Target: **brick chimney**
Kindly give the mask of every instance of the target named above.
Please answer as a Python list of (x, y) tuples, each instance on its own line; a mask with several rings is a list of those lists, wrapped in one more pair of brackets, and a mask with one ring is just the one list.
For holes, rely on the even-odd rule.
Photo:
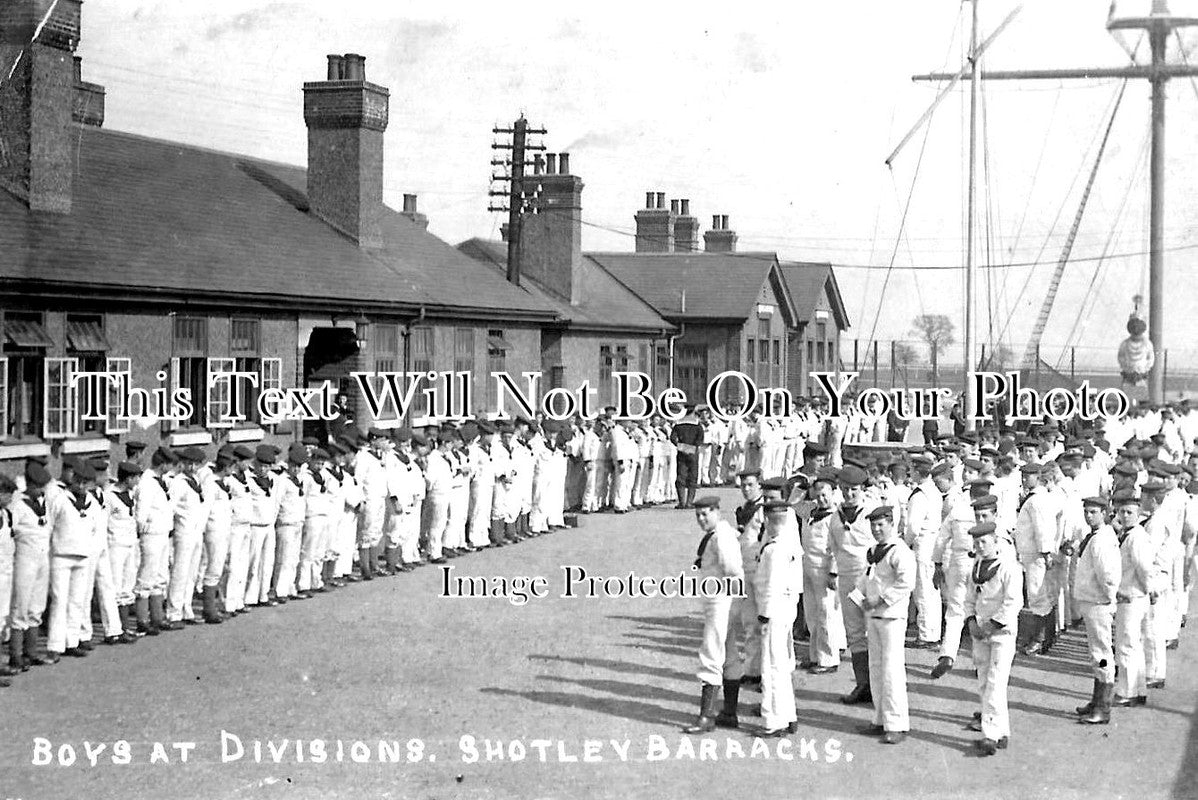
[(427, 229), (428, 225), (428, 216), (417, 211), (417, 195), (413, 194), (403, 194), (403, 208), (402, 215), (417, 225), (422, 229)]
[(55, 7), (52, 0), (3, 0), (0, 4), (0, 64), (13, 71), (10, 80), (6, 71), (0, 78), (0, 186), (27, 202), (32, 211), (67, 213), (71, 211), (74, 172), (73, 143), (76, 139), (72, 116), (75, 82), (73, 53), (79, 42), (81, 31), (81, 0), (60, 0)]
[(679, 209), (674, 225), (674, 248), (676, 252), (697, 252), (699, 248), (699, 220), (690, 214), (690, 199), (678, 199)]
[(705, 251), (711, 253), (729, 253), (736, 252), (737, 234), (728, 228), (729, 222), (728, 215), (713, 215), (712, 229), (704, 233)]
[(635, 252), (674, 252), (674, 245), (676, 212), (665, 206), (665, 193), (646, 192), (646, 207), (635, 214), (636, 235)]
[(99, 127), (103, 126), (105, 109), (105, 90), (103, 86), (83, 81), (82, 76), (82, 58), (74, 56), (74, 87), (73, 120), (78, 123)]
[(537, 213), (524, 216), (520, 247), (521, 263), (520, 272), (557, 296), (575, 304), (581, 301), (581, 271), (582, 263), (581, 230), (581, 195), (584, 185), (580, 177), (570, 174), (569, 153), (546, 154), (543, 174), (539, 159), (533, 177), (539, 187)]
[(327, 81), (304, 83), (304, 118), (308, 128), (308, 193), (311, 212), (366, 248), (382, 247), (384, 135), (388, 122), (389, 90), (366, 81), (363, 55), (329, 55)]

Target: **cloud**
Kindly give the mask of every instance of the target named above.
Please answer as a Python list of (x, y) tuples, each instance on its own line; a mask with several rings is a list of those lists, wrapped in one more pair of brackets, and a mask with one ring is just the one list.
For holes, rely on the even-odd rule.
[(391, 43), (386, 58), (388, 64), (398, 66), (410, 66), (418, 63), (430, 49), (442, 46), (444, 42), (457, 28), (456, 24), (442, 21), (401, 20), (389, 32)]
[(215, 41), (230, 33), (241, 34), (257, 31), (265, 25), (292, 15), (296, 9), (294, 5), (286, 3), (272, 3), (261, 8), (240, 13), (209, 25), (206, 31), (206, 36), (209, 41)]
[(735, 56), (741, 67), (750, 72), (757, 73), (763, 73), (768, 71), (772, 68), (773, 55), (769, 47), (758, 37), (750, 33), (744, 32), (737, 35), (735, 47)]
[(612, 132), (598, 131), (589, 131), (562, 149), (567, 152), (585, 149), (612, 149), (627, 144), (627, 139)]

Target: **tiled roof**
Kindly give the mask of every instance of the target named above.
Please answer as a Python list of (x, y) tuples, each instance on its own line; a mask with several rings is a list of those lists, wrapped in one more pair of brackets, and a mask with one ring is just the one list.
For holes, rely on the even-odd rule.
[(18, 282), (23, 286), (202, 297), (219, 292), (252, 301), (259, 298), (302, 306), (335, 303), (358, 307), (428, 307), (429, 311), (504, 313), (531, 319), (553, 319), (554, 306), (503, 279), (390, 208), (384, 213), (384, 248), (365, 250), (308, 212), (305, 169), (121, 133), (81, 126), (71, 214), (32, 213), (24, 203), (0, 191), (0, 284)]
[[(775, 253), (592, 253), (588, 255), (655, 308), (667, 319), (742, 319), (748, 317), (755, 305), (760, 291), (777, 262)], [(681, 306), (685, 290), (685, 311)]]
[[(522, 281), (522, 286), (540, 300), (554, 307), (562, 318), (570, 327), (589, 329), (628, 329), (642, 331), (659, 331), (672, 328), (650, 305), (632, 292), (592, 258), (584, 256), (581, 267), (580, 303), (572, 304), (545, 289), (526, 277)], [(502, 273), (506, 271), (507, 245), (503, 242), (474, 238), (458, 244), (459, 250)]]
[(805, 323), (811, 320), (821, 295), (826, 291), (829, 296), (829, 302), (839, 328), (846, 329), (850, 326), (847, 314), (831, 264), (825, 263), (782, 261), (780, 265), (781, 271), (796, 307), (798, 322)]

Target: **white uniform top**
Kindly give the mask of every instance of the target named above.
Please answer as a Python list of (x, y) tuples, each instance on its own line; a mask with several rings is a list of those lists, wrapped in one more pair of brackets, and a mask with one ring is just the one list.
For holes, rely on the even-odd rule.
[(869, 560), (875, 562), (867, 565), (866, 571), (858, 578), (856, 588), (870, 601), (882, 601), (880, 605), (866, 612), (869, 617), (889, 619), (906, 619), (910, 597), (915, 587), (916, 573), (916, 561), (913, 551), (899, 538), (895, 536), (881, 545), (876, 544), (870, 551)]
[(791, 616), (796, 612), (797, 597), (803, 592), (803, 574), (801, 564), (801, 552), (797, 525), (788, 521), (782, 525), (780, 530), (772, 537), (767, 530), (767, 540), (760, 545), (753, 583), (759, 615), (770, 619)]
[(704, 534), (696, 560), (700, 581), (705, 577), (728, 578), (744, 578), (743, 562), (738, 542), (737, 530), (725, 520), (721, 519), (712, 531)]
[(1121, 575), (1119, 593), (1130, 598), (1147, 596), (1151, 588), (1150, 582), (1153, 564), (1154, 548), (1149, 534), (1142, 526), (1136, 525), (1125, 533), (1120, 539)]
[(927, 537), (934, 537), (940, 529), (942, 520), (941, 510), (943, 505), (943, 497), (931, 479), (927, 478), (914, 488), (908, 500), (906, 515), (907, 525), (906, 542), (913, 547), (917, 542)]
[(169, 494), (174, 510), (174, 522), (173, 531), (175, 536), (201, 536), (207, 522), (210, 500), (204, 496), (202, 488), (197, 479), (180, 473), (169, 484)]
[(122, 546), (132, 546), (137, 544), (137, 532), (136, 501), (133, 494), (133, 490), (125, 491), (117, 491), (114, 484), (105, 490), (107, 497), (107, 504), (109, 511), (107, 518), (107, 534), (110, 544)]
[(1036, 487), (1025, 499), (1016, 516), (1015, 533), (1015, 543), (1017, 551), (1020, 555), (1029, 556), (1041, 553), (1051, 553), (1056, 551), (1059, 545), (1061, 507), (1056, 498), (1042, 487)]
[(85, 494), (82, 501), (77, 501), (74, 493), (68, 490), (55, 492), (47, 501), (47, 523), (50, 529), (50, 548), (53, 555), (62, 556), (86, 557), (92, 555), (95, 546), (94, 541), (97, 535), (94, 516), (95, 502), (90, 494)]
[(278, 500), (278, 513), (276, 525), (299, 525), (303, 523), (306, 513), (306, 495), (304, 491), (302, 478), (294, 477), (288, 472), (274, 477), (274, 492)]
[[(988, 621), (1011, 631), (1017, 626), (1019, 612), (1023, 604), (1023, 573), (1019, 565), (1013, 559), (1000, 557), (991, 562), (979, 562), (974, 566), (965, 599), (965, 617), (975, 617), (980, 624)], [(982, 570), (987, 567), (993, 568), (993, 572), (988, 578)], [(979, 584), (983, 577), (987, 578)]]
[(174, 523), (174, 510), (169, 495), (169, 483), (153, 469), (146, 469), (138, 482), (136, 510), (138, 529), (141, 535), (150, 534), (167, 535), (172, 531)]
[(1111, 526), (1104, 524), (1082, 538), (1078, 553), (1074, 578), (1074, 598), (1077, 603), (1114, 604), (1121, 581), (1122, 562), (1118, 538)]
[(968, 558), (973, 546), (973, 541), (969, 531), (974, 525), (976, 521), (968, 493), (957, 487), (952, 487), (945, 496), (944, 503), (947, 511), (939, 530), (933, 551), (933, 561), (937, 563)]

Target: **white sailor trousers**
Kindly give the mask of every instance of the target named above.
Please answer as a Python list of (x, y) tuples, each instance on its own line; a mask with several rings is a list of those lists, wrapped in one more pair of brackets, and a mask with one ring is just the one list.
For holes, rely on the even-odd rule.
[(1116, 686), (1116, 694), (1122, 697), (1134, 697), (1146, 695), (1146, 671), (1144, 645), (1146, 622), (1150, 606), (1148, 596), (1131, 598), (1126, 602), (1117, 603), (1115, 615), (1115, 626), (1116, 658), (1119, 670), (1115, 680)]
[(973, 561), (967, 554), (953, 555), (944, 570), (944, 581), (940, 590), (945, 603), (944, 620), (944, 633), (940, 656), (956, 660), (958, 656), (962, 637), (965, 618), (965, 603), (971, 577)]
[(735, 632), (736, 626), (730, 624), (733, 597), (716, 597), (703, 600), (704, 629), (699, 654), (700, 667), (697, 676), (703, 683), (717, 686), (721, 685), (723, 680), (739, 680), (743, 674), (740, 659), (736, 652)]
[(1115, 658), (1113, 646), (1113, 628), (1116, 611), (1116, 604), (1098, 604), (1081, 602), (1077, 604), (1077, 610), (1084, 622), (1088, 648), (1094, 677), (1104, 683), (1113, 683), (1115, 674)]
[(982, 733), (985, 738), (995, 741), (1010, 734), (1008, 702), (1008, 685), (1012, 663), (1016, 648), (1016, 631), (1003, 628), (987, 638), (973, 639), (972, 649), (974, 663), (978, 671), (978, 687), (982, 709)]
[(869, 617), (868, 622), (868, 642), (870, 686), (875, 708), (874, 724), (881, 725), (887, 732), (905, 732), (910, 728), (905, 666), (904, 641), (906, 618), (889, 618)]
[(763, 726), (768, 730), (776, 730), (798, 720), (792, 678), (795, 667), (793, 644), (793, 626), (797, 612), (797, 600), (783, 605), (790, 612), (776, 617), (771, 617), (767, 623), (754, 625), (760, 629), (761, 642), (762, 710)]

